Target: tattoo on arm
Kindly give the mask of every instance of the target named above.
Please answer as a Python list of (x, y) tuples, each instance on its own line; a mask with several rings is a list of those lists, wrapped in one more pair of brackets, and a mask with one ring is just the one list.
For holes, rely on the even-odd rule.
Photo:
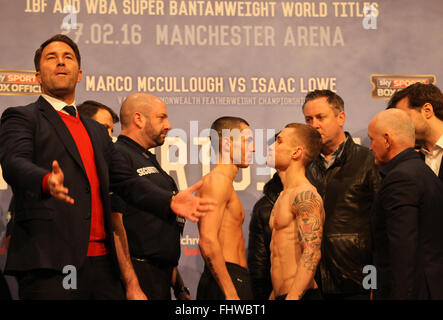
[(215, 280), (218, 282), (218, 278), (219, 278), (213, 266), (211, 259), (208, 257), (206, 257), (207, 265), (207, 266), (211, 272)]
[(299, 239), (303, 244), (303, 253), (301, 259), (301, 263), (310, 271), (315, 272), (318, 262), (318, 258), (320, 254), (322, 235), (322, 223), (323, 207), (321, 199), (312, 191), (304, 191), (297, 194), (294, 200), (293, 205), (295, 211), (298, 227), (298, 235)]

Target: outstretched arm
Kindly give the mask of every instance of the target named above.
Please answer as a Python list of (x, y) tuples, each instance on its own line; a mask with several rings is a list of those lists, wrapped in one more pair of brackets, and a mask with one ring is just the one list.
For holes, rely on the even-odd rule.
[(315, 272), (321, 257), (321, 243), (323, 230), (324, 212), (322, 201), (319, 195), (310, 190), (296, 194), (292, 207), (292, 211), (296, 218), (298, 229), (298, 235), (299, 239), (302, 244), (303, 251), (292, 286), (286, 299), (289, 300), (291, 299), (300, 300), (303, 296), (306, 290), (310, 288), (314, 280)]
[(178, 215), (188, 219), (194, 222), (198, 222), (200, 218), (204, 216), (208, 212), (212, 210), (216, 202), (210, 198), (198, 197), (193, 195), (193, 193), (202, 187), (202, 181), (197, 182), (197, 183), (185, 190), (180, 192), (174, 196), (171, 201), (171, 208), (174, 213)]

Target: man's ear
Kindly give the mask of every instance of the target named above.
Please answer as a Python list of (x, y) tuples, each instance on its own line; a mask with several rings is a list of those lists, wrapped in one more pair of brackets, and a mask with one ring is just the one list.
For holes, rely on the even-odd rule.
[(133, 122), (137, 127), (142, 128), (144, 125), (145, 120), (144, 115), (139, 112), (135, 112), (133, 115)]
[(304, 151), (304, 150), (302, 146), (298, 146), (293, 153), (291, 157), (294, 160), (299, 160), (303, 157)]
[(220, 150), (222, 158), (221, 160), (223, 164), (226, 164), (231, 163), (231, 155), (233, 152), (233, 144), (231, 144), (231, 137), (224, 137), (220, 138), (222, 139), (220, 143)]
[(385, 145), (386, 149), (390, 149), (392, 146), (392, 137), (389, 133), (385, 133), (384, 135), (385, 141)]
[(221, 145), (221, 149), (226, 152), (230, 152), (231, 148), (231, 137), (222, 137)]
[(79, 69), (78, 78), (77, 79), (77, 83), (81, 83), (80, 82), (82, 78), (82, 69)]
[(36, 80), (40, 85), (41, 83), (41, 76), (40, 71), (36, 71), (35, 75), (36, 79)]
[(337, 116), (339, 123), (340, 126), (343, 127), (346, 119), (346, 115), (344, 111), (341, 111)]
[(426, 103), (422, 106), (421, 111), (421, 112), (426, 120), (428, 120), (434, 116), (436, 116), (435, 115), (432, 104), (430, 103)]

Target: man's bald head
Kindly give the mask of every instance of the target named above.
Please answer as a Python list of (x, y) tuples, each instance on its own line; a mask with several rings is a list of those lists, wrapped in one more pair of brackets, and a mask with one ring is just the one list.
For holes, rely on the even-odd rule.
[(390, 133), (395, 143), (405, 148), (414, 147), (415, 141), (415, 131), (413, 123), (411, 119), (407, 113), (399, 109), (389, 109), (381, 112), (371, 121), (370, 126), (372, 125), (376, 132), (380, 134)]
[(406, 149), (414, 147), (415, 141), (415, 129), (412, 121), (408, 114), (404, 111), (399, 109), (388, 109), (377, 114), (370, 123), (368, 129), (368, 135), (371, 141), (370, 150), (372, 150), (375, 157), (375, 161), (377, 165), (385, 165), (397, 155)]
[(142, 93), (136, 93), (127, 97), (122, 104), (120, 111), (120, 117), (122, 130), (121, 134), (129, 137), (145, 148), (147, 149), (159, 146), (163, 144), (169, 130), (171, 130), (171, 125), (168, 119), (168, 112), (165, 104), (161, 99), (150, 94)]
[(133, 116), (136, 112), (142, 114), (146, 116), (151, 112), (153, 107), (160, 105), (164, 106), (165, 104), (161, 99), (153, 95), (145, 93), (135, 93), (127, 97), (122, 104), (120, 111), (120, 118), (122, 130), (128, 128), (132, 122)]

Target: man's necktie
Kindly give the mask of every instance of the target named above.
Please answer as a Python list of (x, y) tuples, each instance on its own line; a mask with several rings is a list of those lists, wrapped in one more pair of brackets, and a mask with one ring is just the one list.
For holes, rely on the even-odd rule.
[(70, 115), (74, 117), (76, 117), (76, 110), (74, 106), (70, 105), (71, 106), (66, 106), (62, 109), (64, 110)]

